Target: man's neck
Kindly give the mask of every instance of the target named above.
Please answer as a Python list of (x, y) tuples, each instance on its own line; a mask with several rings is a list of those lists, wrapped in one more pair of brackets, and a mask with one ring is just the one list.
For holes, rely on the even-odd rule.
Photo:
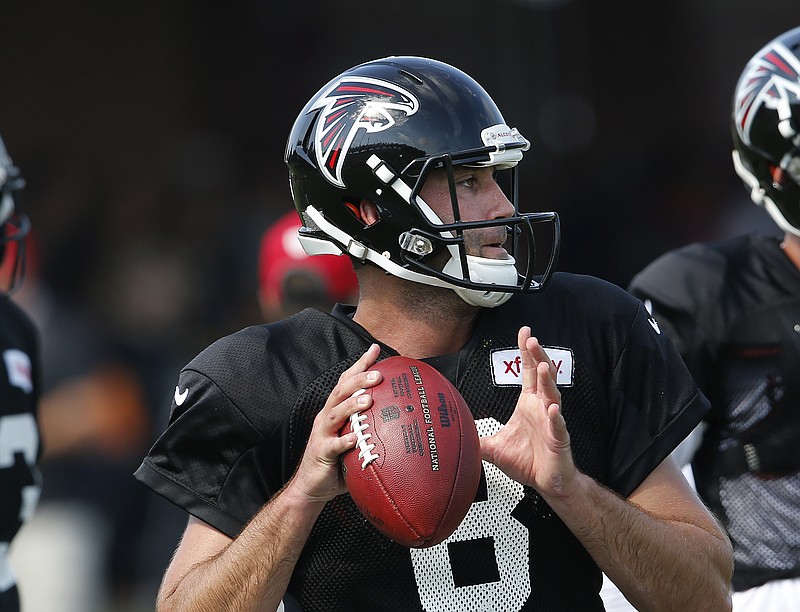
[(461, 349), (471, 336), (480, 309), (468, 305), (451, 290), (429, 286), (384, 276), (379, 285), (371, 288), (362, 284), (362, 290), (353, 320), (366, 329), (372, 336), (406, 356), (418, 359), (454, 353)]

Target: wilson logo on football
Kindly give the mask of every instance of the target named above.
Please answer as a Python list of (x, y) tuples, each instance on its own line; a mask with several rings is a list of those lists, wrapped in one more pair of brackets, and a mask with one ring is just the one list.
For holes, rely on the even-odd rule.
[(342, 167), (354, 138), (360, 129), (370, 133), (385, 131), (396, 124), (395, 113), (407, 116), (415, 114), (420, 106), (416, 97), (404, 89), (382, 80), (366, 77), (340, 78), (308, 111), (323, 108), (316, 123), (314, 148), (321, 173), (330, 183), (340, 187), (346, 186), (342, 178)]

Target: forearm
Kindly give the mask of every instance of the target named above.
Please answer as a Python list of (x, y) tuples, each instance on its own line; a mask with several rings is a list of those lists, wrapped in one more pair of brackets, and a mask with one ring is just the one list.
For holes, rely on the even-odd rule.
[(723, 534), (712, 526), (672, 519), (668, 516), (658, 517), (621, 498), (583, 474), (578, 474), (576, 487), (569, 496), (546, 497), (547, 502), (579, 539), (601, 568), (639, 610), (730, 610), (729, 590), (731, 571), (730, 544)]
[(285, 591), (299, 556), (324, 502), (310, 502), (295, 495), (292, 489), (286, 488), (259, 511), (241, 533), (222, 550), (205, 561), (194, 565), (173, 581), (167, 574), (158, 597), (158, 611), (163, 612), (179, 610), (183, 612), (214, 610), (225, 611), (276, 610)]

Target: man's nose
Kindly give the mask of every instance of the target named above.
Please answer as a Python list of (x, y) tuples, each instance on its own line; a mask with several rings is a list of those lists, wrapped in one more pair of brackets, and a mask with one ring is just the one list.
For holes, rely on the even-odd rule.
[(493, 197), (492, 218), (503, 218), (512, 216), (515, 212), (513, 205), (499, 184), (493, 182)]

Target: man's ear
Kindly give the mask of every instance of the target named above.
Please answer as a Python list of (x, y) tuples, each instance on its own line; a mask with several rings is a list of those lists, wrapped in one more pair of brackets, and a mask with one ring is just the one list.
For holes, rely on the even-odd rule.
[(380, 220), (380, 215), (377, 206), (372, 202), (363, 198), (360, 202), (359, 209), (360, 217), (366, 226), (370, 226)]

